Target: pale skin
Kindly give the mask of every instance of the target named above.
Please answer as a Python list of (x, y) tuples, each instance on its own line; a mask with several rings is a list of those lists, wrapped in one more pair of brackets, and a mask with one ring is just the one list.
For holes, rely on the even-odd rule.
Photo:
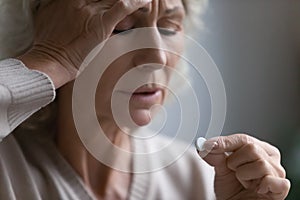
[[(104, 165), (92, 157), (85, 148), (78, 137), (73, 121), (71, 104), (73, 81), (76, 77), (77, 70), (83, 60), (96, 45), (117, 32), (140, 27), (153, 27), (158, 29), (157, 34), (153, 34), (153, 40), (163, 42), (173, 48), (181, 50), (183, 46), (182, 37), (184, 33), (183, 20), (186, 15), (182, 0), (155, 0), (151, 2), (139, 1), (130, 1), (104, 0), (100, 1), (86, 0), (62, 0), (54, 2), (47, 6), (41, 6), (35, 17), (37, 31), (33, 48), (23, 55), (19, 57), (29, 68), (39, 70), (49, 75), (58, 91), (58, 105), (59, 109), (56, 138), (57, 146), (60, 152), (82, 178), (87, 187), (93, 192), (98, 199), (126, 199), (132, 178), (132, 174), (119, 172)], [(207, 150), (213, 147), (212, 151), (198, 153), (205, 161), (214, 167), (216, 172), (215, 179), (215, 192), (218, 200), (227, 199), (269, 199), (280, 200), (286, 197), (290, 187), (290, 183), (285, 176), (285, 171), (280, 163), (280, 153), (276, 147), (244, 134), (236, 134), (210, 139), (205, 144)], [(107, 137), (116, 145), (124, 149), (130, 150), (130, 138), (115, 124), (110, 108), (111, 94), (115, 84), (122, 75), (131, 68), (148, 63), (158, 63), (164, 66), (175, 66), (178, 60), (177, 56), (161, 50), (153, 49), (146, 49), (133, 52), (119, 58), (110, 66), (99, 83), (96, 98), (96, 110), (99, 121)], [(141, 105), (133, 101), (130, 104), (130, 113), (133, 120), (139, 125), (145, 125), (150, 122), (149, 113), (150, 105), (145, 104)], [(152, 78), (161, 79), (167, 83), (169, 79), (169, 75), (159, 68), (148, 66), (144, 73), (145, 78)], [(162, 93), (155, 98), (155, 103), (163, 104), (166, 91), (162, 88)], [(116, 157), (115, 162), (123, 161), (131, 167), (131, 161)], [(170, 32), (160, 32), (158, 26), (170, 30)], [(229, 156), (225, 152), (232, 152)]]

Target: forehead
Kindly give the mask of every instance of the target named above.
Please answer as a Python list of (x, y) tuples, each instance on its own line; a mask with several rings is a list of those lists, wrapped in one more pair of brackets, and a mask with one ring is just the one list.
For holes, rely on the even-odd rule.
[[(184, 17), (185, 15), (185, 9), (182, 0), (153, 0), (153, 2), (142, 8), (141, 8), (132, 14), (132, 15), (128, 16), (123, 20), (115, 27), (118, 29), (125, 29), (133, 26), (133, 22), (134, 24), (138, 18), (139, 21), (149, 21), (149, 17), (153, 20), (157, 20), (157, 18), (163, 17), (167, 15), (180, 16), (179, 19)], [(152, 17), (155, 16), (157, 17)]]
[[(143, 10), (150, 11), (153, 9), (157, 9), (160, 15), (170, 14), (176, 11), (179, 12), (185, 11), (183, 2), (181, 1), (183, 0), (152, 0), (156, 2), (155, 3), (153, 2), (147, 6), (147, 7)], [(158, 8), (156, 8), (152, 7), (154, 6)]]

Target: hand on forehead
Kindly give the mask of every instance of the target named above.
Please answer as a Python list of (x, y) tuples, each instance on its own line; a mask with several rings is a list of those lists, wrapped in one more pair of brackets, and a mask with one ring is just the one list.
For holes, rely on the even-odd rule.
[(153, 0), (152, 2), (142, 7), (136, 11), (132, 14), (123, 19), (116, 27), (116, 29), (121, 30), (127, 29), (133, 27), (135, 22), (138, 20), (147, 19), (147, 21), (157, 21), (161, 18), (168, 16), (168, 17), (172, 15), (176, 16), (180, 16), (180, 18), (184, 18), (185, 14), (185, 9), (181, 0)]

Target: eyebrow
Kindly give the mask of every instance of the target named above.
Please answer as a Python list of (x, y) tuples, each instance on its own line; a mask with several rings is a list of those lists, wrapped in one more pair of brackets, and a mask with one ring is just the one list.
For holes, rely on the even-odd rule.
[(165, 10), (165, 14), (173, 14), (173, 13), (178, 11), (182, 9), (182, 7), (178, 6), (173, 7), (175, 8), (170, 8)]

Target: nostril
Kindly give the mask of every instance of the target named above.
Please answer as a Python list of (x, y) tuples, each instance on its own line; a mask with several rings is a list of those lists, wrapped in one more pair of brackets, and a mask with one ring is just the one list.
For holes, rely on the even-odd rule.
[(137, 66), (137, 69), (145, 71), (153, 71), (162, 69), (164, 66), (165, 65), (154, 63), (150, 63), (148, 64), (144, 64)]

